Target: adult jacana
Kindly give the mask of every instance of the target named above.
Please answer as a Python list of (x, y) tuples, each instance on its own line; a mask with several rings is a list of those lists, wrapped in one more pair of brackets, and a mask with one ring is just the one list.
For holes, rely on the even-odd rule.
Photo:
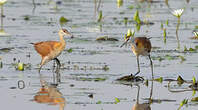
[[(125, 41), (120, 47), (121, 47), (127, 43), (130, 39), (131, 38), (131, 48), (133, 52), (136, 56), (138, 66), (138, 70), (134, 76), (135, 76), (140, 73), (139, 58), (140, 55), (144, 56), (148, 56), (148, 57), (150, 61), (152, 76), (153, 79), (153, 65), (150, 55), (151, 50), (152, 46), (151, 45), (150, 38), (144, 37), (135, 37), (135, 38), (133, 37), (128, 37), (128, 35)], [(131, 75), (133, 75), (132, 73)]]
[(57, 57), (61, 54), (61, 52), (65, 49), (66, 43), (64, 39), (64, 36), (68, 36), (68, 35), (72, 37), (71, 33), (69, 32), (65, 29), (60, 29), (58, 33), (59, 37), (60, 37), (60, 41), (47, 41), (35, 43), (33, 43), (34, 47), (37, 52), (42, 58), (39, 69), (39, 74), (40, 72), (40, 71), (43, 65), (44, 65), (50, 61), (53, 60), (55, 60), (58, 66), (59, 69), (61, 65), (60, 62)]

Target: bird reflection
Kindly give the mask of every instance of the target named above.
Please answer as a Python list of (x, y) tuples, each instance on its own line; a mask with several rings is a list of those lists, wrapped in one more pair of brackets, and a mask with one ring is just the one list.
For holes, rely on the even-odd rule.
[(64, 110), (65, 105), (66, 103), (65, 99), (62, 94), (57, 88), (56, 86), (52, 85), (48, 85), (48, 83), (46, 81), (42, 80), (41, 79), (41, 84), (42, 86), (39, 91), (39, 93), (38, 91), (34, 97), (34, 101), (36, 101), (38, 103), (43, 103), (51, 105), (57, 105), (61, 106), (59, 108), (59, 110)]
[(137, 96), (136, 103), (133, 105), (132, 110), (151, 110), (150, 103), (151, 105), (152, 100), (153, 86), (153, 82), (152, 80), (150, 93), (149, 102), (148, 103), (144, 103), (140, 104), (139, 101), (139, 97), (140, 87), (137, 83), (136, 85), (138, 88)]

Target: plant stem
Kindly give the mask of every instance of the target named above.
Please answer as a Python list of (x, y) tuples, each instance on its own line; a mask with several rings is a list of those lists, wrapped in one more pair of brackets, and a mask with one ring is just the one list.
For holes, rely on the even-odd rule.
[(180, 24), (180, 17), (178, 17), (178, 20), (176, 28), (176, 37), (178, 44), (178, 49), (180, 49), (180, 43), (178, 33), (179, 28)]
[(3, 4), (1, 7), (1, 30), (3, 30)]

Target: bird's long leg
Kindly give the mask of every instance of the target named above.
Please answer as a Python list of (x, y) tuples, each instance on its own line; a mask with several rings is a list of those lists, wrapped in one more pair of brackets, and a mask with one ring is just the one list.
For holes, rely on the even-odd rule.
[[(139, 56), (136, 56), (138, 66), (138, 70), (134, 76), (135, 76), (140, 73), (140, 69), (139, 62)], [(131, 75), (132, 75), (132, 74), (131, 73)]]
[(54, 59), (53, 64), (52, 72), (54, 72), (55, 68), (55, 65), (56, 61)]
[(61, 65), (59, 60), (58, 59), (58, 58), (53, 59), (56, 61), (57, 65), (56, 71), (57, 77), (57, 82), (60, 82), (60, 76), (61, 78), (60, 73), (60, 71), (59, 73), (60, 67)]
[(39, 71), (38, 69), (39, 75), (40, 73), (42, 66), (40, 63), (39, 67)]
[(151, 69), (152, 75), (152, 81), (154, 79), (153, 70), (153, 65), (150, 55), (148, 55), (150, 62)]

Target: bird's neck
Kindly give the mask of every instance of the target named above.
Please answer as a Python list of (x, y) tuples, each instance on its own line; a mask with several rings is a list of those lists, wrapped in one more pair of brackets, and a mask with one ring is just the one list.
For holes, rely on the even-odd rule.
[(66, 42), (65, 43), (64, 36), (60, 33), (59, 32), (60, 42), (61, 44), (65, 46)]

